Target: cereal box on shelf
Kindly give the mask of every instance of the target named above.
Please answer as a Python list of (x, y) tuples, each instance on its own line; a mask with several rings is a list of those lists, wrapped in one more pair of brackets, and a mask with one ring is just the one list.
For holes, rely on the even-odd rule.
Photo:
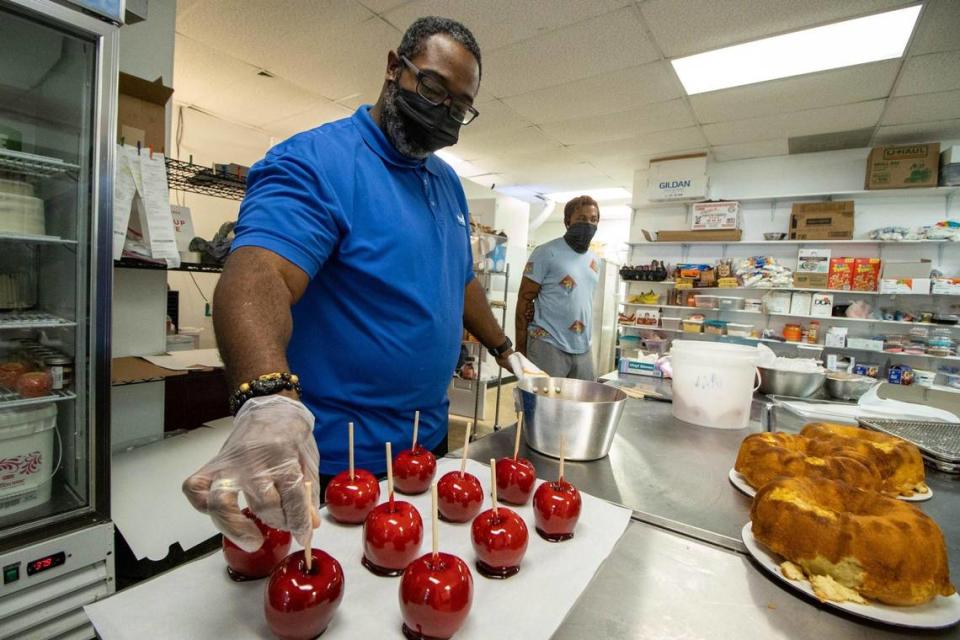
[(828, 289), (835, 290), (851, 290), (853, 286), (853, 275), (855, 262), (855, 258), (831, 258), (828, 277)]
[(856, 258), (854, 263), (852, 287), (853, 291), (877, 291), (881, 268), (881, 260), (878, 258)]

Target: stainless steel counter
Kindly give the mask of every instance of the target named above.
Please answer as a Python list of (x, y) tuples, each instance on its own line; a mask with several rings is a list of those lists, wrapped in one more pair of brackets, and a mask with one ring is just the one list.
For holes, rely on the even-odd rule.
[[(727, 477), (743, 436), (764, 430), (758, 420), (742, 430), (715, 430), (696, 426), (673, 419), (669, 403), (650, 400), (628, 400), (610, 455), (596, 462), (566, 464), (565, 476), (582, 490), (634, 510), (634, 521), (554, 637), (561, 639), (594, 636), (609, 638), (883, 638), (910, 635), (831, 611), (816, 602), (803, 600), (769, 578), (747, 557), (739, 533), (749, 518), (750, 499), (731, 486)], [(960, 580), (960, 481), (928, 469), (928, 483), (934, 491), (934, 499), (917, 505), (938, 521), (948, 542), (953, 579)], [(470, 444), (470, 457), (482, 461), (513, 454), (514, 426)], [(521, 446), (522, 455), (532, 461), (541, 477), (550, 477), (558, 473), (558, 462)], [(933, 633), (934, 637), (960, 638), (960, 628)]]

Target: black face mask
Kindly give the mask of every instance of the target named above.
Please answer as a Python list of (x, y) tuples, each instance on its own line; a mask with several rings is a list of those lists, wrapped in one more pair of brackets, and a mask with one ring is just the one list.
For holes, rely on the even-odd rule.
[(570, 225), (565, 234), (564, 238), (568, 245), (575, 251), (579, 253), (585, 253), (588, 249), (591, 242), (597, 230), (597, 226), (586, 222), (579, 222)]
[(400, 88), (396, 96), (396, 103), (406, 122), (407, 135), (426, 151), (431, 152), (457, 143), (461, 125), (451, 118), (445, 105), (433, 105), (416, 92)]

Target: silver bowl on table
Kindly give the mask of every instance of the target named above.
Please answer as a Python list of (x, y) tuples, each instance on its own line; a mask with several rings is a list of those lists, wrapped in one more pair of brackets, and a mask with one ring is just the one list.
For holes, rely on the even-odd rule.
[(825, 377), (824, 371), (812, 372), (803, 372), (782, 370), (758, 367), (760, 375), (760, 385), (759, 389), (762, 393), (769, 394), (805, 398), (814, 394), (824, 385)]
[(607, 456), (628, 396), (616, 387), (589, 381), (561, 378), (538, 377), (524, 379), (516, 387), (524, 414), (523, 436), (528, 446), (541, 453), (551, 457), (559, 457), (561, 436), (565, 439), (565, 456), (566, 460), (583, 461), (595, 460)]
[(859, 400), (866, 392), (879, 383), (877, 379), (868, 376), (842, 372), (832, 372), (826, 375), (826, 390), (831, 397), (842, 400)]

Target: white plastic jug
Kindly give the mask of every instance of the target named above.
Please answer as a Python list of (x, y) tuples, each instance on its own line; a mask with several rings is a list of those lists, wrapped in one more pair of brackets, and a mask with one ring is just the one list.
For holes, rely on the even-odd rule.
[(675, 340), (672, 345), (671, 355), (673, 376), (673, 416), (683, 421), (707, 427), (725, 429), (741, 429), (746, 427), (749, 421), (753, 393), (759, 385), (757, 365), (759, 354), (755, 348), (740, 345), (699, 341)]

